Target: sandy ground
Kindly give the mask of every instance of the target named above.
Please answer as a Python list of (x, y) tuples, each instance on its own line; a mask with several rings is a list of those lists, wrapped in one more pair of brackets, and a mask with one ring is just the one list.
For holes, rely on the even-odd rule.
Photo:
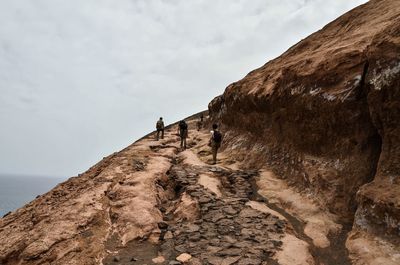
[(201, 174), (199, 178), (199, 184), (200, 184), (206, 188), (213, 192), (218, 196), (216, 197), (221, 197), (222, 195), (220, 190), (219, 187), (221, 184), (219, 180), (218, 179), (205, 174)]
[(293, 215), (305, 222), (305, 226), (304, 233), (312, 239), (315, 246), (322, 248), (329, 247), (330, 243), (327, 237), (329, 233), (337, 233), (341, 230), (342, 226), (334, 221), (338, 219), (338, 217), (320, 209), (318, 207), (311, 199), (309, 199), (290, 188), (284, 181), (276, 177), (272, 172), (264, 170), (261, 173), (257, 184), (260, 188), (259, 193), (269, 199), (269, 202), (278, 204)]
[(346, 243), (347, 248), (349, 249), (350, 255), (354, 261), (353, 265), (362, 265), (366, 264), (366, 260), (370, 265), (396, 265), (400, 264), (400, 247), (389, 243), (379, 238), (371, 236), (363, 231), (352, 231), (350, 234)]

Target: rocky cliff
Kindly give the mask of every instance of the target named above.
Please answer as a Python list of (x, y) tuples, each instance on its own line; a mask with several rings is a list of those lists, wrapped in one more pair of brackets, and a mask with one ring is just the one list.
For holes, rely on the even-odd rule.
[(282, 55), (248, 74), (245, 78), (228, 86), (224, 94), (211, 102), (209, 106), (211, 116), (216, 120), (221, 120), (229, 134), (229, 150), (251, 150), (251, 155), (242, 158), (252, 164), (261, 165), (265, 163), (274, 168), (275, 172), (295, 185), (309, 191), (333, 212), (351, 218), (358, 207), (356, 224), (363, 227), (376, 225), (380, 233), (399, 238), (400, 132), (400, 2), (394, 0), (370, 1), (370, 2), (349, 12), (297, 44)]
[[(223, 95), (214, 99), (209, 105), (210, 113), (214, 120), (221, 120), (229, 134), (226, 140), (228, 150), (253, 166), (268, 166), (278, 175), (305, 193), (314, 196), (320, 205), (341, 216), (352, 220), (355, 215), (353, 231), (364, 231), (399, 244), (400, 234), (400, 101), (400, 2), (395, 0), (372, 0), (344, 15), (292, 47), (281, 56), (248, 74), (245, 78), (228, 86)], [(351, 238), (358, 238), (355, 232)]]
[[(400, 0), (372, 0), (342, 16), (294, 46), (282, 55), (248, 74), (245, 78), (228, 86), (224, 94), (211, 101), (205, 129), (196, 130), (197, 115), (189, 118), (189, 150), (181, 150), (175, 127), (167, 128), (165, 139), (158, 141), (150, 134), (125, 149), (106, 158), (83, 174), (72, 178), (18, 210), (0, 219), (0, 264), (183, 264), (269, 264), (294, 265), (381, 264), (396, 265), (400, 264), (400, 54)], [(210, 164), (209, 125), (215, 121), (221, 124), (224, 135), (223, 146), (216, 166)]]

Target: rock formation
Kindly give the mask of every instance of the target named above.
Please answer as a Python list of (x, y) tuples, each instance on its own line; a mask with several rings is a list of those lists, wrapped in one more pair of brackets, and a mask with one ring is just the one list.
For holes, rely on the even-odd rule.
[(392, 0), (371, 1), (349, 12), (292, 47), (280, 57), (249, 73), (245, 78), (228, 86), (224, 94), (214, 99), (209, 106), (211, 116), (216, 120), (221, 120), (230, 134), (226, 142), (231, 152), (253, 167), (266, 165), (292, 185), (315, 197), (319, 204), (332, 212), (350, 220), (355, 216), (353, 231), (347, 244), (350, 249), (356, 251), (351, 245), (363, 232), (388, 240), (398, 246), (400, 242), (400, 124), (400, 8), (400, 2)]
[(63, 183), (16, 211), (0, 219), (0, 265), (53, 264), (278, 264), (284, 265), (317, 264), (323, 265), (350, 264), (400, 264), (400, 4), (399, 0), (371, 0), (366, 4), (354, 9), (292, 47), (281, 56), (248, 74), (245, 78), (228, 86), (225, 92), (209, 104), (207, 127), (214, 121), (221, 123), (224, 139), (218, 165), (210, 165), (209, 129), (195, 130), (197, 115), (189, 118), (189, 150), (180, 150), (174, 126), (166, 129), (165, 139), (158, 141), (150, 134), (121, 151), (105, 158), (86, 172)]

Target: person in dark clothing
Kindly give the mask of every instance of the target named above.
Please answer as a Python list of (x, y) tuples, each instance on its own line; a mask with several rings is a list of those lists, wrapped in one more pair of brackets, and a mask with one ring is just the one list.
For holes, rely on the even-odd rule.
[(203, 126), (204, 121), (204, 117), (202, 113), (200, 117), (200, 118), (197, 122), (197, 131), (201, 131), (200, 130)]
[(164, 137), (164, 124), (163, 119), (161, 116), (160, 119), (157, 121), (156, 126), (157, 133), (156, 138), (158, 142), (160, 134), (161, 132), (161, 139), (165, 138)]
[(188, 135), (188, 127), (187, 123), (183, 120), (182, 119), (179, 123), (178, 128), (178, 132), (181, 141), (180, 146), (182, 149), (186, 149), (186, 139)]
[(197, 122), (197, 131), (200, 131), (201, 127), (202, 129), (203, 124), (200, 118)]
[(211, 133), (211, 137), (209, 142), (209, 146), (210, 146), (212, 150), (213, 164), (216, 164), (217, 162), (217, 157), (218, 149), (220, 148), (222, 140), (222, 135), (218, 129), (218, 125), (217, 124), (213, 124)]

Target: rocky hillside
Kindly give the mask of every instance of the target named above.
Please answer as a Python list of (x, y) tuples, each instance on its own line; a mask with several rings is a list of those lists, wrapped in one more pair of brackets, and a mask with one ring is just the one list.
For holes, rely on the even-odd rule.
[[(303, 264), (315, 264), (307, 242), (296, 236), (295, 228), (288, 220), (289, 213), (272, 210), (264, 199), (258, 195), (255, 181), (262, 173), (256, 170), (242, 170), (240, 165), (220, 153), (219, 166), (210, 165), (211, 159), (208, 127), (198, 131), (194, 129), (196, 120), (192, 119), (189, 123), (189, 150), (181, 150), (175, 127), (168, 128), (164, 140), (156, 141), (153, 133), (119, 152), (107, 157), (83, 174), (72, 178), (18, 210), (0, 219), (0, 265), (27, 264), (163, 264), (266, 264), (277, 261), (289, 265), (294, 259)], [(291, 252), (294, 248), (297, 252), (295, 256)]]
[[(363, 265), (400, 265), (400, 10), (400, 0), (371, 0), (334, 21), (294, 46), (282, 55), (248, 74), (245, 78), (228, 86), (225, 92), (210, 103), (206, 127), (196, 131), (197, 115), (189, 118), (189, 150), (181, 150), (174, 126), (168, 127), (164, 140), (156, 141), (152, 133), (121, 151), (105, 158), (86, 172), (63, 183), (16, 211), (0, 219), (0, 265), (67, 264), (200, 264), (227, 265), (234, 264), (327, 265), (350, 264)], [(221, 124), (224, 138), (217, 165), (211, 165), (211, 154), (208, 145), (210, 123), (215, 121)]]

